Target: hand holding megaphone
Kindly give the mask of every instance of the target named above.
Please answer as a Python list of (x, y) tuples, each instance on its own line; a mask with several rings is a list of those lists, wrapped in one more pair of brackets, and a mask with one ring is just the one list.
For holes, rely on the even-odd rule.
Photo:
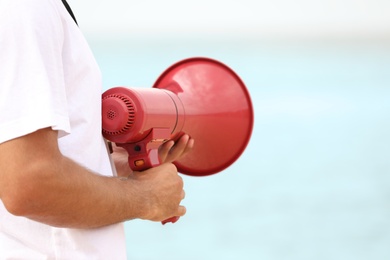
[[(159, 155), (160, 161), (165, 163), (169, 162), (173, 162), (180, 158), (181, 158), (191, 151), (193, 147), (194, 143), (194, 139), (191, 138), (187, 135), (182, 135), (176, 143), (171, 140), (166, 143), (165, 143), (159, 147)], [(169, 218), (163, 221), (162, 222), (163, 225), (170, 222), (173, 223), (177, 222), (180, 218), (177, 216)], [(184, 199), (184, 195), (183, 193), (183, 197)], [(183, 192), (184, 194), (184, 189)]]
[(193, 176), (204, 176), (220, 172), (236, 161), (245, 149), (250, 139), (253, 127), (254, 115), (250, 96), (244, 84), (235, 72), (225, 65), (217, 61), (206, 58), (192, 58), (176, 63), (165, 71), (157, 80), (152, 88), (134, 88), (118, 87), (112, 88), (103, 93), (102, 100), (102, 120), (103, 136), (126, 150), (129, 154), (128, 161), (130, 168), (136, 171), (145, 170), (160, 164), (158, 150), (161, 145), (169, 140), (177, 140), (184, 132), (196, 140), (196, 146), (184, 157), (174, 162), (179, 172)]

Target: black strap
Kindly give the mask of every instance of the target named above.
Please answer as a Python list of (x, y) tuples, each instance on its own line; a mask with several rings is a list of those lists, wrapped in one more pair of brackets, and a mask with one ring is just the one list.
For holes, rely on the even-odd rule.
[(77, 23), (76, 19), (69, 5), (66, 0), (62, 0), (62, 2), (69, 13), (77, 25)]

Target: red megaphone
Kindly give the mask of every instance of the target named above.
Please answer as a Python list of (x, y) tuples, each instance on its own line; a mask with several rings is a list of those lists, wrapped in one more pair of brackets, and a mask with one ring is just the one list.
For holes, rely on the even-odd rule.
[(159, 164), (158, 147), (164, 142), (170, 139), (177, 139), (183, 132), (189, 135), (197, 142), (192, 151), (183, 158), (175, 162), (179, 172), (193, 176), (204, 176), (214, 174), (223, 170), (236, 161), (245, 149), (250, 139), (253, 127), (254, 116), (250, 96), (243, 82), (235, 72), (220, 62), (207, 58), (190, 58), (177, 63), (168, 68), (157, 80), (152, 88), (132, 88), (118, 87), (112, 88), (103, 93), (102, 100), (102, 120), (103, 136), (107, 139), (126, 149), (129, 155), (129, 165), (134, 170), (144, 170)]

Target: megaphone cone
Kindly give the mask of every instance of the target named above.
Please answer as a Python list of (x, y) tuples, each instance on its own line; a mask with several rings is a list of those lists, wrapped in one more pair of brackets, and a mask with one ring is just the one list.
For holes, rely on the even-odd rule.
[(254, 115), (250, 96), (243, 82), (235, 72), (220, 62), (207, 58), (193, 58), (181, 61), (168, 68), (157, 80), (153, 87), (171, 91), (177, 95), (184, 106), (185, 116), (182, 132), (189, 134), (196, 142), (192, 151), (181, 159), (175, 162), (179, 172), (194, 176), (201, 176), (210, 175), (224, 170), (238, 159), (245, 149), (250, 139), (253, 127)]
[(121, 87), (112, 88), (103, 93), (102, 110), (102, 116), (103, 134), (105, 138), (125, 148), (129, 154), (129, 165), (134, 170), (144, 170), (159, 163), (157, 148), (168, 139), (176, 139), (183, 133), (190, 135), (195, 141), (194, 148), (184, 157), (175, 162), (179, 172), (193, 176), (206, 176), (222, 171), (236, 161), (246, 148), (252, 134), (254, 116), (250, 96), (244, 84), (237, 74), (228, 67), (220, 62), (207, 58), (190, 58), (177, 63), (168, 68), (157, 80), (152, 88), (145, 88), (133, 89)]

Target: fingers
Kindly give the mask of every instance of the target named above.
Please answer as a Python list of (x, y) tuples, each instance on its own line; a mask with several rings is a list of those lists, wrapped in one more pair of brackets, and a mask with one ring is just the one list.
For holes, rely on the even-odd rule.
[(159, 147), (159, 155), (161, 162), (167, 162), (166, 160), (170, 150), (175, 144), (173, 140), (171, 140), (166, 142)]
[(185, 215), (186, 213), (186, 207), (181, 205), (180, 205), (177, 212), (179, 213), (175, 216), (179, 216), (180, 217)]
[(185, 134), (175, 143), (172, 140), (160, 146), (159, 152), (160, 160), (163, 162), (172, 162), (182, 157), (190, 151), (191, 151), (194, 145), (194, 139), (190, 138), (189, 135)]
[(194, 144), (194, 139), (190, 138), (188, 135), (184, 135), (181, 139), (180, 137), (178, 144), (177, 142), (177, 147), (174, 147), (173, 149), (177, 148), (177, 150), (180, 150), (177, 153), (178, 156), (183, 156), (187, 153), (193, 148)]
[(185, 197), (184, 185), (182, 177), (178, 174), (176, 166), (171, 163), (165, 163), (141, 172), (133, 172), (128, 179), (130, 181), (137, 181), (138, 190), (142, 192), (143, 204), (146, 207), (142, 209), (141, 216), (140, 218), (155, 221), (161, 221), (173, 216), (183, 216), (186, 212), (186, 208), (180, 204)]

